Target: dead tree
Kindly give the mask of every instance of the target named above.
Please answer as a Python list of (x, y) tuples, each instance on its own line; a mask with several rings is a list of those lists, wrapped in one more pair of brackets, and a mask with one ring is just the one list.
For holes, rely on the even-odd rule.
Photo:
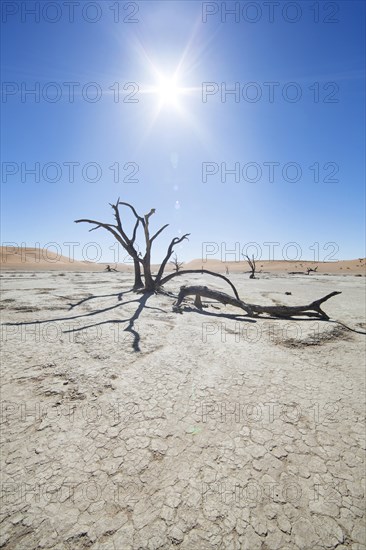
[[(81, 219), (75, 220), (75, 223), (89, 223), (95, 225), (90, 231), (101, 228), (103, 228), (110, 232), (132, 258), (134, 263), (135, 278), (134, 291), (141, 288), (145, 291), (151, 292), (155, 291), (160, 287), (166, 265), (170, 258), (176, 245), (188, 238), (189, 234), (173, 238), (168, 248), (165, 258), (161, 264), (157, 274), (154, 278), (151, 272), (151, 251), (154, 240), (167, 228), (169, 224), (163, 226), (151, 236), (149, 224), (151, 216), (155, 213), (155, 209), (151, 209), (149, 213), (141, 217), (132, 205), (126, 202), (122, 202), (118, 199), (116, 204), (110, 204), (114, 212), (116, 224), (111, 224), (89, 219)], [(128, 207), (132, 212), (136, 220), (135, 223), (132, 236), (128, 237), (123, 227), (119, 208), (122, 206)], [(138, 251), (136, 247), (136, 241), (137, 231), (140, 225), (142, 226), (145, 240), (145, 254), (142, 256)], [(143, 271), (144, 284), (142, 280), (141, 267)]]
[(312, 272), (316, 272), (318, 268), (318, 266), (314, 267), (316, 268), (307, 268), (307, 275), (311, 274), (309, 273)]
[(210, 289), (205, 286), (182, 286), (179, 293), (177, 301), (173, 307), (174, 311), (182, 312), (180, 307), (185, 297), (191, 295), (195, 295), (195, 305), (203, 307), (200, 298), (204, 297), (212, 299), (224, 304), (229, 304), (244, 310), (250, 316), (256, 316), (264, 313), (272, 316), (286, 318), (297, 316), (304, 316), (327, 320), (329, 320), (328, 315), (320, 308), (321, 304), (336, 295), (341, 294), (341, 292), (335, 291), (329, 294), (324, 297), (314, 301), (307, 305), (301, 306), (284, 306), (280, 305), (272, 306), (265, 306), (247, 303), (243, 301), (237, 296), (231, 296), (223, 292)]
[(250, 279), (254, 279), (255, 278), (256, 266), (254, 255), (252, 255), (252, 259), (250, 259), (248, 255), (243, 255), (246, 259), (249, 265), (251, 270)]
[[(79, 219), (74, 222), (79, 223), (83, 222), (95, 225), (90, 231), (92, 231), (101, 227), (109, 231), (133, 259), (135, 270), (135, 279), (134, 290), (142, 289), (147, 292), (157, 292), (163, 285), (174, 277), (187, 274), (207, 274), (221, 278), (229, 284), (237, 296), (237, 292), (231, 281), (222, 275), (204, 269), (198, 270), (178, 270), (164, 277), (165, 268), (173, 253), (175, 246), (188, 238), (189, 234), (173, 238), (169, 245), (165, 256), (161, 264), (155, 277), (151, 274), (151, 251), (154, 240), (167, 228), (169, 224), (163, 226), (150, 237), (150, 217), (155, 213), (155, 209), (151, 209), (149, 213), (141, 217), (132, 205), (126, 202), (122, 202), (118, 199), (116, 204), (111, 204), (114, 214), (116, 220), (116, 224), (109, 224), (95, 220), (87, 219)], [(119, 209), (120, 206), (128, 207), (132, 212), (136, 220), (132, 237), (129, 238), (124, 231)], [(143, 256), (137, 249), (136, 241), (137, 231), (140, 225), (142, 226), (145, 240), (145, 253)], [(142, 280), (141, 267), (142, 265), (144, 284)]]
[(152, 209), (144, 218), (140, 218), (144, 231), (146, 250), (145, 254), (141, 260), (140, 260), (142, 264), (144, 273), (145, 285), (144, 289), (147, 291), (156, 291), (161, 285), (161, 281), (167, 264), (173, 252), (174, 246), (180, 243), (184, 240), (188, 238), (189, 234), (185, 234), (181, 237), (174, 237), (168, 247), (166, 255), (161, 264), (155, 279), (153, 277), (151, 273), (151, 250), (153, 241), (156, 239), (169, 224), (162, 226), (151, 238), (149, 231), (149, 218), (155, 213), (155, 209)]
[(109, 265), (107, 265), (105, 269), (105, 271), (110, 272), (117, 272), (117, 269), (109, 267), (111, 266)]
[(168, 263), (170, 263), (174, 266), (175, 272), (179, 272), (184, 263), (185, 262), (179, 262), (176, 253), (175, 255), (171, 261)]
[(136, 242), (137, 230), (140, 222), (140, 218), (137, 218), (133, 231), (132, 236), (128, 237), (123, 227), (119, 208), (121, 204), (133, 209), (133, 207), (127, 203), (120, 202), (118, 198), (116, 204), (110, 204), (113, 210), (116, 223), (114, 224), (110, 224), (90, 219), (81, 219), (75, 220), (75, 223), (89, 223), (95, 225), (90, 231), (97, 230), (95, 229), (103, 228), (113, 235), (113, 236), (132, 258), (134, 263), (134, 272), (135, 276), (134, 287), (135, 290), (143, 287), (144, 285), (141, 276), (140, 260), (136, 246)]

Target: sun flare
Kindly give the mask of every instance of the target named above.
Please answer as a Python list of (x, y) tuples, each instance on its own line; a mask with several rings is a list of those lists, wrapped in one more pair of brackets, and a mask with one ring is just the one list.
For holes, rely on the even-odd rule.
[(179, 103), (179, 97), (183, 90), (179, 87), (178, 82), (176, 76), (170, 77), (160, 76), (158, 83), (155, 90), (162, 106), (169, 106), (178, 107)]

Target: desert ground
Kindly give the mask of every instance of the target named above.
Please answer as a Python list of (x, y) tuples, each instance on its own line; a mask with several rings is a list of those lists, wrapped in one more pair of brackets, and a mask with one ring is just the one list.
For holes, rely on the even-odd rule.
[(308, 276), (261, 272), (254, 281), (241, 272), (230, 275), (243, 300), (259, 304), (306, 304), (335, 290), (343, 292), (323, 305), (331, 320), (251, 318), (235, 307), (213, 303), (199, 311), (188, 298), (180, 315), (171, 309), (180, 286), (192, 281), (229, 292), (224, 283), (201, 274), (174, 279), (165, 286), (172, 295), (142, 295), (131, 292), (132, 274), (74, 270), (16, 269), (8, 263), (2, 273), (1, 337), (2, 343), (2, 475), (1, 548), (8, 550), (50, 549), (55, 550), (146, 550), (179, 548), (183, 550), (281, 550), (366, 549), (364, 503), (365, 490), (365, 307), (362, 263), (356, 262), (346, 276), (323, 269)]

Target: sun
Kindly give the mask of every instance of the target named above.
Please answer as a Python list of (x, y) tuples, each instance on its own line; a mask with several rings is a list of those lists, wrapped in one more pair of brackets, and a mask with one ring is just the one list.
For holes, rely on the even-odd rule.
[(175, 76), (171, 77), (167, 77), (161, 76), (158, 83), (157, 88), (157, 93), (160, 100), (164, 105), (176, 106), (178, 102), (179, 96), (181, 91), (178, 85), (177, 79)]
[(183, 89), (179, 86), (178, 79), (176, 75), (170, 76), (166, 76), (159, 74), (156, 86), (154, 88), (154, 92), (157, 96), (160, 104), (160, 108), (165, 107), (170, 107), (179, 108), (179, 100), (182, 93), (183, 93)]

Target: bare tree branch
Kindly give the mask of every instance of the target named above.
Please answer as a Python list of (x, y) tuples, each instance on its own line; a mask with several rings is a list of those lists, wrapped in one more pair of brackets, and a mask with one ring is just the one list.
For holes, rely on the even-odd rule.
[(170, 225), (168, 224), (165, 225), (156, 232), (153, 236), (153, 237), (150, 238), (150, 246), (152, 243), (158, 236), (160, 234)]
[(123, 205), (129, 207), (131, 209), (135, 216), (137, 218), (142, 222), (143, 222), (143, 218), (137, 214), (137, 213), (134, 207), (130, 204), (126, 202), (118, 201), (119, 206), (120, 205)]
[(156, 277), (156, 280), (159, 286), (161, 283), (161, 278), (163, 275), (166, 265), (170, 258), (173, 252), (174, 246), (175, 246), (181, 242), (186, 239), (188, 240), (188, 236), (191, 234), (184, 234), (183, 236), (179, 238), (177, 237), (173, 238), (168, 248), (167, 253), (163, 261), (160, 266), (158, 273)]
[(134, 244), (135, 243), (137, 231), (140, 221), (138, 218), (134, 227), (133, 233), (131, 241), (131, 244)]
[[(96, 225), (97, 226), (89, 230), (89, 232), (101, 228), (101, 227), (112, 233), (115, 238), (124, 246), (124, 244), (122, 244), (120, 235), (114, 230), (119, 228), (112, 224), (105, 224), (105, 223), (94, 220), (88, 219), (77, 219), (79, 220), (74, 220), (75, 223), (88, 223)], [(111, 229), (114, 228), (116, 229)]]
[(148, 224), (149, 219), (156, 211), (156, 209), (152, 208), (149, 213), (144, 216), (146, 224), (147, 222)]
[(119, 211), (118, 207), (118, 203), (119, 199), (118, 199), (116, 204), (109, 203), (112, 208), (114, 212), (114, 216), (117, 222), (117, 226), (118, 230), (125, 241), (127, 245), (128, 244), (130, 243), (130, 240), (124, 231), (122, 227), (122, 225)]
[(237, 300), (240, 300), (237, 290), (231, 281), (225, 276), (218, 273), (212, 272), (208, 270), (200, 269), (202, 270), (182, 270), (178, 272), (174, 272), (164, 277), (160, 282), (160, 286), (162, 286), (175, 277), (188, 274), (207, 274), (222, 279), (229, 284), (232, 289)]
[(140, 261), (137, 251), (134, 246), (135, 239), (138, 226), (141, 220), (137, 218), (133, 233), (132, 239), (129, 238), (123, 229), (122, 223), (118, 207), (119, 204), (128, 204), (126, 203), (122, 203), (118, 200), (116, 204), (110, 204), (113, 210), (117, 225), (112, 224), (108, 224), (94, 220), (84, 219), (75, 220), (75, 223), (90, 223), (96, 225), (90, 231), (101, 228), (101, 227), (110, 232), (113, 236), (132, 258), (134, 262), (135, 280), (134, 288), (141, 288), (143, 285), (141, 278), (141, 272), (139, 263)]

